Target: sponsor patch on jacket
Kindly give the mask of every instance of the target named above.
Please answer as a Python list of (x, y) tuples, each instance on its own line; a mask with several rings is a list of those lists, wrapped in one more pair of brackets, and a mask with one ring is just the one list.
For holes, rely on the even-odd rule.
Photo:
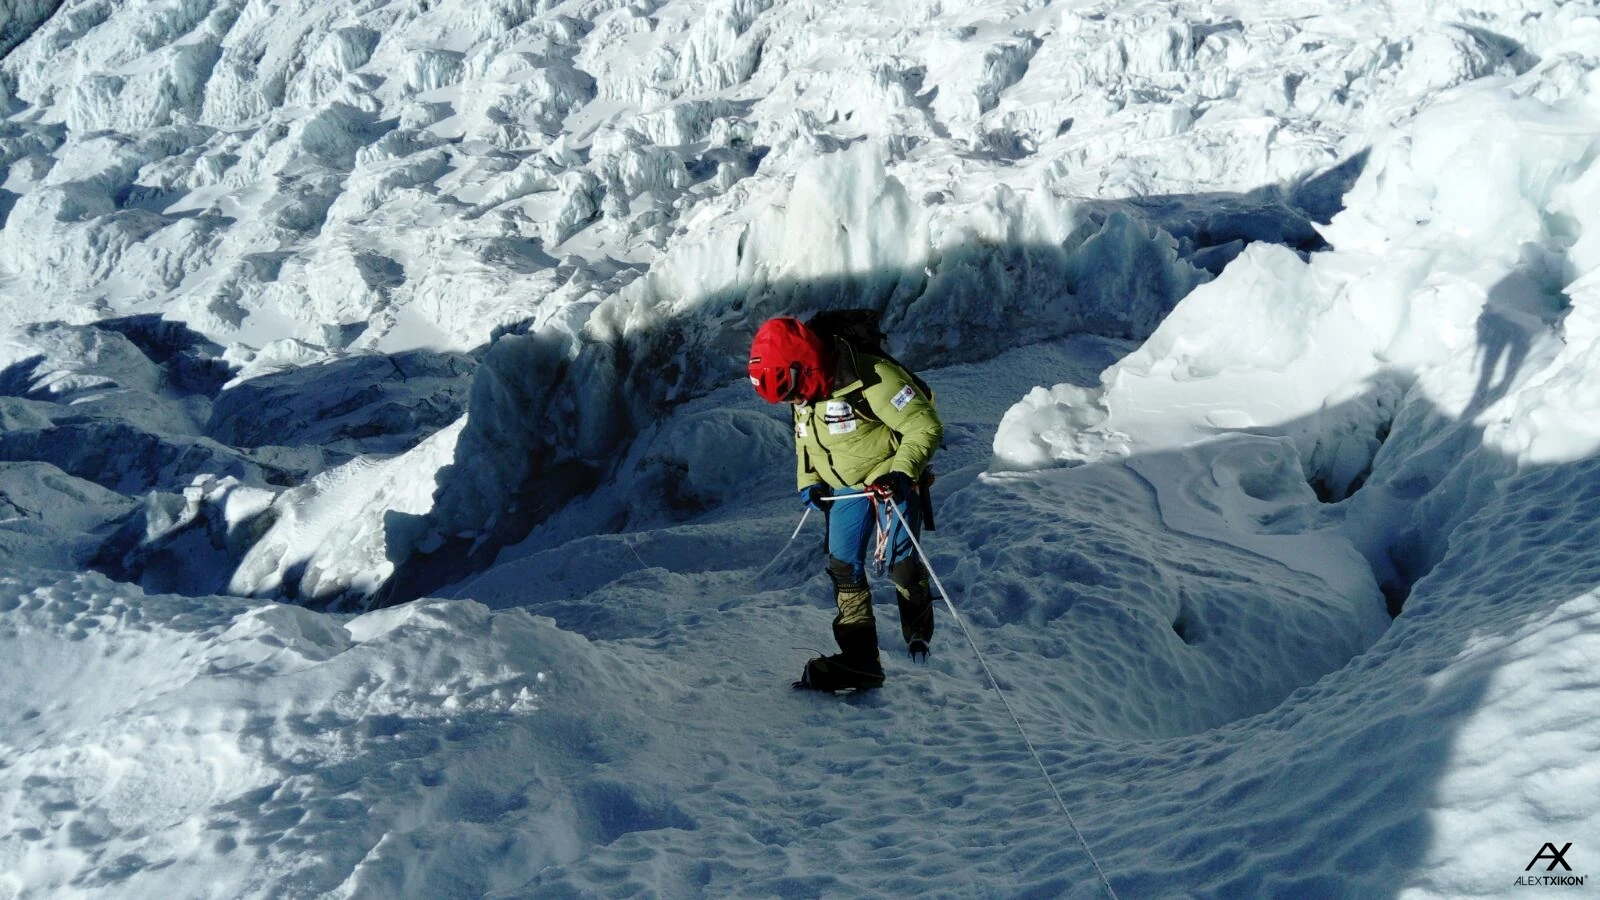
[(898, 410), (903, 410), (908, 403), (915, 397), (915, 391), (911, 385), (905, 385), (891, 400), (891, 404)]
[(824, 410), (824, 418), (830, 434), (841, 434), (853, 432), (857, 427), (858, 423), (853, 409), (847, 401), (829, 401)]
[(808, 433), (808, 426), (806, 421), (802, 420), (798, 420), (795, 424), (795, 433), (798, 438), (805, 438)]

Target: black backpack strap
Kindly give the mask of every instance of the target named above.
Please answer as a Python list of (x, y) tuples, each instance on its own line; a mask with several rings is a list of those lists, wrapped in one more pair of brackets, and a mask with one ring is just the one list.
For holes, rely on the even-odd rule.
[(864, 395), (864, 390), (857, 390), (849, 393), (843, 398), (850, 406), (854, 414), (859, 418), (882, 425), (882, 419), (874, 414)]

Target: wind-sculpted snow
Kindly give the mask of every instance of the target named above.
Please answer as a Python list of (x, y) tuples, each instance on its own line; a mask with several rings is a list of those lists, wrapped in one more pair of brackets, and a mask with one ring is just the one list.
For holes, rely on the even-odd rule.
[[(489, 384), (463, 432), (462, 460), (440, 478), (424, 544), (487, 532), (493, 543), (517, 537), (530, 519), (525, 494), (542, 494), (534, 519), (586, 487), (663, 408), (736, 378), (739, 337), (768, 313), (848, 303), (878, 306), (914, 364), (977, 359), (1022, 342), (1083, 330), (1136, 338), (1253, 240), (1279, 241), (1304, 252), (1320, 245), (1309, 219), (1329, 212), (1327, 197), (1300, 188), (1357, 151), (1339, 143), (1349, 125), (1415, 108), (1447, 85), (1528, 67), (1537, 56), (1483, 28), (1450, 30), (1383, 11), (1364, 14), (1376, 38), (1313, 19), (1199, 23), (1177, 10), (1087, 15), (1044, 8), (948, 16), (934, 4), (891, 13), (842, 4), (808, 11), (772, 3), (533, 6), (486, 2), (449, 10), (383, 3), (343, 18), (318, 4), (241, 2), (131, 8), (69, 3), (6, 61), (19, 106), (40, 111), (1, 138), (14, 192), (0, 263), (25, 293), (7, 292), (11, 321), (161, 309), (248, 356), (287, 338), (337, 353), (479, 347), (501, 328), (507, 342), (552, 326), (541, 346), (555, 357), (527, 368), (524, 350), (490, 351), (482, 378), (531, 382), (505, 392)], [(1280, 101), (1251, 97), (1260, 82), (1226, 74), (1291, 64)], [(1554, 44), (1565, 7), (1515, 32), (1523, 40)], [(405, 559), (414, 550), (403, 542), (351, 554)], [(1339, 58), (1350, 65), (1336, 74), (1314, 63)], [(690, 318), (717, 322), (703, 338)], [(1267, 129), (1258, 110), (1283, 120)]]
[[(1574, 876), (1594, 877), (1596, 496), (1600, 411), (1599, 16), (1579, 0), (1297, 4), (592, 0), (163, 0), (1, 4), (0, 168), (0, 900), (50, 896), (1098, 896), (1098, 865), (1122, 896), (1499, 896), (1520, 887), (1534, 853), (1570, 842)], [(888, 684), (862, 697), (792, 695), (786, 685), (828, 640), (833, 610), (813, 513), (799, 528), (788, 417), (752, 395), (742, 372), (750, 333), (766, 316), (854, 305), (881, 310), (894, 352), (930, 379), (946, 424), (924, 547), (966, 629), (940, 604), (931, 660), (905, 659), (886, 580), (872, 572)]]
[[(1350, 125), (1404, 114), (1464, 80), (1525, 69), (1540, 57), (1517, 42), (1554, 43), (1573, 7), (1562, 3), (1500, 35), (1483, 26), (1440, 26), (1382, 9), (1361, 14), (1369, 38), (1317, 19), (1196, 22), (1179, 9), (1091, 14), (1040, 9), (972, 11), (952, 21), (936, 3), (888, 12), (841, 3), (810, 10), (767, 2), (592, 4), (467, 3), (446, 10), (385, 2), (345, 16), (316, 3), (233, 2), (133, 6), (68, 2), (5, 60), (17, 106), (39, 111), (1, 140), (20, 214), (10, 235), (55, 229), (49, 242), (7, 240), (6, 270), (46, 293), (44, 308), (65, 309), (96, 298), (118, 314), (142, 307), (175, 309), (215, 339), (258, 343), (273, 314), (305, 303), (304, 274), (345, 267), (336, 257), (368, 254), (418, 275), (451, 249), (429, 239), (429, 231), (477, 206), (455, 243), (478, 243), (451, 296), (506, 292), (487, 247), (498, 241), (539, 241), (550, 255), (600, 265), (608, 256), (640, 262), (705, 236), (694, 226), (742, 197), (775, 196), (810, 158), (860, 140), (887, 150), (886, 164), (914, 201), (954, 220), (982, 213), (989, 187), (1002, 184), (1021, 195), (1094, 197), (1258, 188), (1327, 168), (1355, 150), (1338, 143)], [(322, 342), (325, 321), (370, 321), (365, 346), (470, 348), (530, 313), (516, 304), (501, 312), (435, 301), (437, 289), (413, 275), (349, 306), (319, 297), (281, 335)], [(73, 171), (69, 157), (108, 158), (108, 140), (144, 147), (110, 180)], [(1278, 68), (1278, 98), (1250, 95), (1270, 80), (1249, 75)], [(241, 268), (267, 253), (279, 264), (241, 277)], [(546, 167), (511, 189), (502, 172)], [(7, 322), (37, 315), (8, 303)], [(1263, 107), (1282, 121), (1270, 126), (1254, 113)], [(45, 227), (41, 214), (77, 223)]]
[[(442, 463), (418, 449), (418, 442), (438, 431), (449, 453), (475, 362), (460, 354), (350, 355), (332, 359), (292, 343), (257, 354), (229, 353), (180, 325), (151, 316), (105, 321), (87, 327), (50, 323), (18, 329), (0, 350), (0, 459), (5, 461), (12, 526), (22, 544), (5, 546), (20, 561), (39, 533), (58, 535), (72, 564), (86, 564), (156, 589), (203, 593), (225, 590), (237, 568), (244, 590), (295, 591), (325, 578), (293, 535), (317, 545), (344, 517), (311, 515), (301, 509), (303, 496), (327, 497), (336, 485), (354, 483), (375, 494), (355, 497), (356, 506), (368, 505), (380, 534), (387, 515), (424, 511), (433, 486), (428, 473)], [(355, 570), (369, 594), (391, 569), (380, 538)], [(360, 472), (395, 468), (374, 464), (379, 456), (408, 451), (398, 492)], [(368, 520), (359, 516), (331, 546), (357, 545)], [(103, 502), (99, 516), (82, 507), (86, 496)], [(351, 589), (348, 575), (336, 586), (307, 596)], [(292, 567), (297, 574), (285, 584), (282, 571)], [(266, 553), (271, 563), (252, 562)]]
[[(1590, 100), (1574, 118), (1553, 119), (1548, 102), (1576, 103), (1564, 63), (1538, 67), (1502, 91), (1482, 92), (1437, 105), (1379, 143), (1341, 212), (1323, 230), (1336, 249), (1304, 260), (1280, 247), (1258, 243), (1184, 301), (1139, 350), (1105, 373), (1101, 392), (1064, 386), (1049, 394), (1038, 390), (1008, 414), (995, 443), (1002, 468), (1027, 468), (1054, 459), (1071, 464), (1171, 448), (1235, 431), (1275, 435), (1293, 445), (1310, 480), (1332, 501), (1355, 494), (1344, 513), (1372, 563), (1396, 591), (1425, 572), (1440, 557), (1451, 529), (1472, 506), (1462, 503), (1504, 467), (1490, 458), (1560, 463), (1587, 456), (1600, 446), (1583, 422), (1592, 420), (1592, 394), (1547, 389), (1550, 379), (1571, 383), (1574, 363), (1593, 357), (1593, 256), (1586, 250), (1600, 224), (1595, 215), (1600, 116)], [(1182, 403), (1155, 407), (1146, 398), (1152, 391)], [(1232, 329), (1207, 329), (1215, 321), (1238, 322)], [(1440, 478), (1459, 465), (1465, 474)]]
[[(128, 595), (102, 578), (84, 577), (22, 589), (13, 570), (0, 579), (0, 646), (34, 678), (0, 685), (8, 762), (0, 811), (0, 884), (14, 894), (18, 883), (71, 892), (145, 890), (151, 879), (186, 878), (217, 895), (246, 896), (260, 888), (248, 864), (221, 878), (204, 875), (217, 861), (270, 858), (276, 884), (311, 893), (432, 893), (527, 879), (546, 866), (568, 862), (586, 841), (609, 840), (638, 829), (694, 827), (673, 803), (656, 801), (650, 789), (583, 770), (620, 753), (641, 735), (619, 717), (609, 726), (584, 714), (581, 696), (643, 697), (643, 678), (625, 661), (527, 614), (494, 615), (474, 604), (427, 604), (340, 620), (288, 606), (226, 599)], [(523, 834), (514, 847), (496, 851), (483, 839), (513, 822)], [(421, 882), (412, 877), (411, 843), (435, 845)], [(257, 706), (251, 695), (263, 689), (287, 691), (290, 703)], [(518, 770), (519, 790), (505, 792), (499, 775)], [(330, 856), (296, 850), (331, 843), (344, 847)], [(445, 819), (419, 823), (411, 817), (427, 807)], [(185, 739), (172, 743), (162, 732), (179, 721)], [(104, 689), (81, 691), (86, 679)]]
[[(1049, 716), (1078, 732), (1128, 738), (1158, 738), (1199, 732), (1273, 708), (1296, 690), (1341, 667), (1380, 636), (1388, 622), (1376, 585), (1350, 546), (1328, 548), (1299, 534), (1315, 521), (1316, 500), (1292, 458), (1275, 469), (1239, 455), (1188, 471), (1176, 460), (1143, 457), (1135, 466), (1077, 469), (1055, 478), (998, 479), (991, 490), (962, 492), (940, 510), (979, 536), (950, 575), (962, 585), (969, 621), (979, 628), (1009, 630), (1004, 659), (1025, 651), (1044, 660), (1075, 660), (1069, 667), (1036, 675), (1030, 691), (1062, 699)], [(1209, 529), (1186, 528), (1165, 481), (1182, 472), (1186, 501), (1224, 519)], [(1254, 483), (1242, 487), (1225, 479), (1228, 465), (1242, 466)], [(1322, 553), (1331, 557), (1324, 566), (1306, 561)], [(1279, 560), (1300, 555), (1291, 569)], [(1261, 540), (1256, 533), (1290, 535)]]
[[(472, 359), (460, 354), (431, 354), (419, 351), (391, 356), (359, 356), (252, 378), (223, 391), (212, 405), (206, 433), (225, 443), (239, 447), (315, 445), (355, 453), (390, 453), (410, 449), (421, 435), (440, 430), (459, 418), (474, 365)], [(341, 382), (337, 387), (327, 387), (328, 382)]]
[(60, 6), (60, 0), (19, 0), (8, 3), (0, 13), (0, 58), (8, 53), (29, 36), (52, 13)]
[[(138, 502), (85, 479), (70, 474), (47, 462), (11, 462), (0, 468), (0, 555), (9, 560), (28, 560), (41, 567), (68, 570), (80, 566), (98, 550), (105, 531), (117, 520), (131, 513)], [(0, 404), (0, 423), (8, 429), (16, 424), (8, 409)]]

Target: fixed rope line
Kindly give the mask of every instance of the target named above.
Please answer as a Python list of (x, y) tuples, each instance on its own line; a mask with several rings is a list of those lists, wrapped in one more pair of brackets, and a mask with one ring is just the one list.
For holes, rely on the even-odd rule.
[[(1113, 900), (1120, 900), (1074, 818), (1042, 759), (1028, 735), (964, 621), (958, 612), (911, 527), (897, 504), (889, 503), (896, 516), (933, 581), (954, 621), (970, 646), (1032, 757), (1041, 772), (1070, 827), (1093, 867), (1106, 894)], [(863, 493), (825, 498), (834, 502), (864, 498), (875, 499), (873, 494)]]
[(794, 542), (800, 533), (812, 509), (807, 505), (799, 522), (788, 540), (772, 559), (753, 576), (753, 580), (759, 580), (778, 561)]

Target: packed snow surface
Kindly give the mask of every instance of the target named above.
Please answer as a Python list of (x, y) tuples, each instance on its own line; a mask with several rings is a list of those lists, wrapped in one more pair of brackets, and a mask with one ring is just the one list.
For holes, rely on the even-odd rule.
[[(0, 6), (0, 898), (495, 897), (1497, 897), (1534, 887), (1585, 896), (1600, 889), (1600, 8), (1574, 0), (1289, 3), (865, 0), (369, 0), (65, 0)], [(748, 390), (743, 363), (751, 332), (767, 316), (860, 306), (880, 310), (895, 352), (933, 384), (946, 429), (924, 549), (947, 594), (929, 663), (905, 659), (887, 579), (875, 578), (888, 683), (862, 696), (793, 694), (787, 686), (813, 651), (830, 652), (831, 603), (815, 518), (799, 522), (788, 419)]]

